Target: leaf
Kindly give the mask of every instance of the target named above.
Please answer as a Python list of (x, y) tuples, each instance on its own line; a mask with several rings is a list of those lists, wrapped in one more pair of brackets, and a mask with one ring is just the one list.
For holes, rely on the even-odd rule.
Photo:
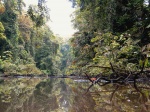
[(142, 67), (143, 65), (143, 61), (141, 60), (139, 60), (139, 66)]
[(145, 28), (150, 28), (150, 23), (149, 25)]
[(101, 39), (100, 36), (96, 36), (96, 37), (91, 39), (91, 42), (95, 42)]
[(147, 67), (149, 62), (148, 63), (148, 59), (147, 57), (144, 63), (144, 66)]

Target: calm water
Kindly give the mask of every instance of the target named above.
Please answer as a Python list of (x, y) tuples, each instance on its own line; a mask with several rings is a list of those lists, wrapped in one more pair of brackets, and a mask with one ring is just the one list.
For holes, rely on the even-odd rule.
[(137, 89), (136, 87), (135, 89), (133, 84), (122, 85), (122, 86), (115, 84), (111, 85), (113, 84), (106, 85), (101, 87), (97, 85), (94, 85), (88, 92), (87, 90), (91, 83), (87, 81), (81, 80), (51, 78), (6, 78), (4, 79), (0, 79), (0, 112), (150, 112), (150, 86), (145, 84), (137, 84)]

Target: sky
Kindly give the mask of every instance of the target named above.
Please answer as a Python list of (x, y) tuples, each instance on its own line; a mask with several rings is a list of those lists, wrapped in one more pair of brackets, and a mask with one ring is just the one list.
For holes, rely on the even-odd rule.
[[(71, 16), (70, 18), (71, 13), (76, 9), (72, 8), (72, 3), (67, 0), (46, 0), (48, 1), (47, 4), (47, 5), (50, 9), (50, 19), (52, 20), (47, 23), (49, 25), (51, 30), (52, 30), (55, 35), (59, 35), (60, 37), (67, 38), (71, 37), (71, 35), (76, 31), (73, 28), (71, 21)], [(39, 0), (24, 0), (28, 7), (29, 4), (37, 4), (37, 1)]]

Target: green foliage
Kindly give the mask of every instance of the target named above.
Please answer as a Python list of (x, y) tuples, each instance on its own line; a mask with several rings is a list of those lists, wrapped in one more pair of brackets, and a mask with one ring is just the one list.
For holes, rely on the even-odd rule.
[(30, 5), (28, 11), (27, 12), (33, 22), (35, 23), (36, 27), (39, 27), (45, 24), (47, 20), (49, 20), (50, 19), (49, 14), (49, 9), (45, 6), (40, 5), (38, 6), (34, 6)]
[(1, 58), (0, 56), (0, 73), (3, 72), (4, 67), (4, 63), (2, 59)]
[[(96, 53), (96, 54), (94, 58), (93, 57), (94, 62), (99, 64), (101, 66), (109, 66), (110, 61), (111, 62), (114, 62), (116, 66), (126, 66), (127, 70), (129, 68), (131, 64), (135, 66), (138, 65), (138, 60), (141, 59), (139, 55), (141, 54), (141, 50), (139, 46), (137, 46), (137, 42), (138, 44), (139, 40), (136, 41), (131, 39), (130, 36), (130, 34), (124, 33), (126, 34), (122, 34), (118, 37), (119, 36), (115, 36), (110, 33), (106, 33), (101, 36), (99, 36), (99, 41), (97, 36), (90, 41), (92, 41), (94, 42), (94, 46), (98, 46), (94, 49)], [(107, 59), (102, 59), (102, 57), (105, 58)], [(96, 40), (95, 42), (92, 40)], [(101, 61), (106, 60), (103, 62)]]
[(25, 64), (21, 65), (21, 63), (17, 68), (16, 73), (21, 74), (34, 74), (35, 75), (42, 74), (42, 72), (38, 69), (34, 63), (32, 64)]
[(8, 1), (3, 1), (3, 3), (5, 7), (5, 12), (1, 14), (0, 19), (0, 67), (0, 71), (6, 74), (16, 73), (19, 74), (42, 74), (41, 70), (48, 74), (54, 74), (52, 73), (59, 74), (57, 73), (61, 74), (59, 69), (61, 64), (60, 58), (61, 56), (59, 50), (59, 44), (58, 40), (60, 41), (61, 39), (53, 35), (53, 33), (48, 26), (44, 25), (47, 20), (49, 20), (49, 10), (46, 5), (43, 1), (36, 6), (29, 6), (28, 12), (24, 12), (29, 14), (29, 18), (27, 15), (23, 14), (21, 16), (23, 6), (25, 5), (22, 0), (6, 0)]
[(2, 58), (4, 61), (8, 61), (11, 62), (13, 57), (12, 56), (12, 52), (10, 51), (4, 51), (2, 57)]
[(4, 33), (5, 30), (3, 25), (0, 21), (0, 33)]
[(55, 74), (53, 73), (57, 74), (57, 71), (59, 71), (59, 67), (60, 63), (58, 63), (58, 61), (60, 62), (58, 53), (59, 49), (59, 43), (57, 39), (58, 38), (54, 36), (51, 30), (47, 27), (42, 27), (44, 28), (40, 28), (40, 30), (37, 29), (38, 40), (37, 38), (33, 39), (33, 40), (35, 47), (35, 56), (36, 66), (43, 71), (45, 72), (43, 73), (51, 74)]
[(62, 55), (61, 60), (61, 66), (60, 70), (62, 71), (62, 74), (70, 74), (72, 73), (67, 73), (67, 69), (68, 67), (72, 62), (74, 58), (74, 55), (73, 57), (71, 46), (70, 48), (69, 43), (65, 43), (61, 45), (61, 47), (60, 51)]
[(73, 19), (74, 27), (79, 30), (74, 35), (71, 41), (73, 52), (75, 59), (74, 63), (70, 67), (74, 73), (74, 70), (78, 68), (82, 71), (92, 72), (90, 73), (106, 72), (106, 70), (102, 68), (97, 69), (97, 68), (90, 68), (87, 66), (99, 66), (110, 67), (110, 61), (115, 66), (122, 68), (122, 69), (133, 70), (141, 69), (141, 62), (144, 63), (145, 61), (145, 67), (150, 68), (149, 51), (150, 36), (149, 29), (149, 25), (150, 21), (149, 16), (150, 12), (149, 8), (148, 8), (150, 4), (146, 5), (143, 0), (137, 0), (139, 1), (132, 0), (124, 1), (100, 0), (102, 1), (96, 0), (92, 1), (88, 0), (77, 0), (76, 2), (78, 7), (74, 14)]
[(0, 21), (0, 54), (3, 52), (4, 46), (5, 45), (7, 40), (6, 39), (6, 35), (5, 37), (4, 32), (5, 30), (3, 25)]
[(6, 10), (13, 10), (20, 13), (20, 15), (23, 9), (23, 7), (25, 7), (26, 6), (24, 2), (22, 1), (24, 0), (2, 0), (4, 3)]
[(16, 46), (18, 43), (18, 33), (17, 18), (17, 14), (12, 10), (6, 10), (5, 13), (4, 12), (0, 18), (1, 23), (2, 22), (5, 29), (5, 32), (4, 32), (6, 36), (7, 40), (7, 43), (5, 43), (5, 48), (7, 44), (7, 50), (9, 50)]

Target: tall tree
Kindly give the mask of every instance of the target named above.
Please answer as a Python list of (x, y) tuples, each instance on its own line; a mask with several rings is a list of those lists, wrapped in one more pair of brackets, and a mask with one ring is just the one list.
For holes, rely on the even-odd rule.
[[(86, 65), (95, 64), (100, 65), (102, 64), (102, 60), (106, 62), (105, 65), (103, 62), (103, 65), (109, 66), (109, 61), (113, 62), (117, 61), (125, 64), (121, 64), (127, 67), (127, 64), (130, 65), (139, 66), (140, 61), (146, 59), (149, 64), (150, 62), (149, 57), (149, 53), (150, 33), (150, 26), (149, 28), (150, 18), (149, 1), (143, 0), (107, 0), (96, 0), (92, 1), (88, 0), (76, 0), (76, 4), (77, 9), (75, 13), (74, 14), (74, 20), (73, 18), (74, 27), (78, 29), (78, 31), (74, 36), (72, 40), (72, 42), (74, 50), (74, 54), (79, 62), (77, 63), (80, 63), (85, 59), (88, 64), (82, 64), (88, 66)], [(93, 54), (91, 57), (86, 59), (87, 54)], [(88, 49), (87, 53), (84, 52)], [(119, 55), (114, 55), (117, 54)], [(103, 59), (106, 58), (108, 59)], [(129, 67), (132, 68), (131, 66)]]
[(39, 27), (43, 25), (50, 19), (49, 10), (49, 9), (46, 4), (46, 0), (38, 0), (38, 6), (30, 5), (28, 10), (28, 14), (33, 22), (35, 23), (36, 27)]

